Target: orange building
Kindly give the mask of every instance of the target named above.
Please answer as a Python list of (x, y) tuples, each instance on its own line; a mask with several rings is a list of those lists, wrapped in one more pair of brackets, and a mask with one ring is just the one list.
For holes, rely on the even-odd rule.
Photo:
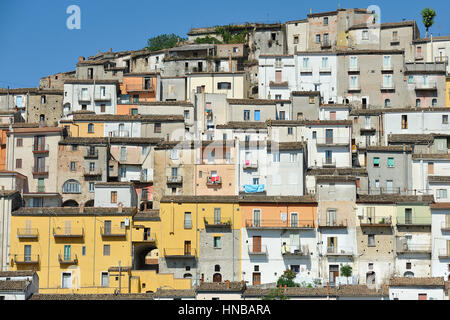
[(120, 85), (121, 97), (117, 106), (117, 114), (124, 115), (133, 114), (137, 114), (138, 110), (138, 104), (142, 102), (156, 102), (157, 86), (159, 73), (135, 73), (133, 74), (127, 74), (123, 76), (123, 80)]

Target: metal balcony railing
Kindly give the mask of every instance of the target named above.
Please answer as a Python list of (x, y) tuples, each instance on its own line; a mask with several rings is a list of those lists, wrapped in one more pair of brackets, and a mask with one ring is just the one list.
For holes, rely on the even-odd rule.
[(91, 95), (89, 94), (82, 94), (80, 91), (78, 94), (78, 101), (81, 102), (90, 102), (91, 100)]
[(330, 48), (332, 45), (331, 41), (329, 40), (323, 40), (321, 43), (321, 48)]
[(55, 238), (82, 238), (84, 235), (84, 228), (80, 227), (70, 228), (60, 227), (56, 227), (58, 228), (53, 228), (53, 234)]
[(300, 66), (300, 72), (307, 73), (311, 73), (312, 71), (312, 67), (308, 65), (309, 66), (302, 66), (304, 65)]
[(110, 131), (109, 134), (110, 136), (115, 137), (130, 137), (130, 131), (128, 130), (117, 130), (113, 131)]
[(205, 216), (204, 219), (205, 228), (206, 227), (231, 227), (232, 223), (232, 219), (229, 217), (206, 216)]
[(321, 73), (328, 73), (332, 71), (331, 68), (331, 66), (320, 66), (319, 71)]
[(176, 175), (178, 176), (167, 176), (167, 184), (181, 184), (183, 181), (183, 176)]
[(349, 247), (333, 246), (329, 246), (327, 247), (326, 248), (326, 252), (325, 254), (329, 256), (353, 256), (355, 253), (355, 251), (353, 247)]
[(405, 240), (404, 238), (403, 243), (398, 243), (397, 246), (397, 253), (431, 253), (431, 244), (423, 244), (425, 243), (419, 244), (410, 244), (406, 243), (406, 238)]
[(20, 255), (15, 254), (13, 259), (15, 264), (39, 264), (39, 255), (32, 254), (28, 254)]
[(247, 219), (245, 223), (246, 224), (246, 228), (251, 229), (314, 229), (315, 225), (314, 220), (304, 220), (306, 219), (297, 220), (287, 219), (284, 221), (280, 219), (276, 220), (265, 219), (257, 220), (251, 219)]
[(38, 186), (37, 188), (37, 192), (40, 193), (45, 193), (45, 186)]
[(415, 82), (415, 90), (437, 90), (437, 83), (434, 81), (429, 81), (425, 83), (421, 82)]
[(45, 153), (49, 152), (49, 145), (47, 144), (34, 144), (33, 147), (33, 152), (36, 153)]
[(37, 238), (39, 237), (39, 233), (37, 228), (18, 228), (17, 231), (17, 238)]
[(84, 158), (98, 158), (98, 150), (92, 150), (94, 151), (88, 150), (87, 149), (84, 155)]
[(359, 65), (355, 65), (357, 66), (349, 66), (348, 71), (349, 72), (359, 72), (360, 70)]
[(142, 84), (126, 84), (125, 87), (126, 91), (129, 92), (153, 92), (154, 90), (153, 86), (151, 85), (146, 87)]
[(319, 223), (319, 228), (347, 228), (348, 224), (347, 219), (339, 219), (339, 218), (335, 220), (333, 219), (323, 219), (319, 220), (318, 225)]
[(450, 221), (446, 222), (445, 221), (441, 223), (441, 231), (450, 231)]
[(309, 246), (307, 245), (282, 245), (281, 248), (281, 252), (284, 257), (293, 256), (305, 256), (309, 254)]
[(322, 166), (325, 167), (336, 167), (336, 161), (335, 159), (325, 158), (326, 159), (322, 159)]
[(243, 164), (243, 168), (246, 169), (257, 169), (258, 167), (258, 161), (256, 160), (244, 160)]
[(391, 90), (395, 90), (395, 85), (392, 83), (386, 83), (382, 82), (381, 85), (381, 86), (380, 90), (385, 91)]
[(268, 251), (267, 250), (267, 246), (265, 245), (256, 246), (252, 245), (248, 245), (248, 254), (251, 255), (267, 255)]
[(156, 237), (157, 237), (155, 232), (148, 233), (146, 232), (142, 232), (142, 236), (132, 241), (147, 242), (151, 243), (156, 242)]
[(193, 258), (197, 258), (197, 253), (195, 248), (164, 248), (164, 254), (165, 258), (189, 258), (189, 259)]
[(94, 96), (94, 100), (97, 101), (111, 101), (111, 94), (109, 93), (100, 94), (102, 93), (96, 93)]
[(438, 250), (438, 257), (442, 259), (450, 259), (450, 248), (442, 248)]
[(49, 167), (47, 166), (33, 166), (33, 174), (36, 175), (47, 175), (49, 172)]
[(402, 216), (398, 217), (397, 218), (397, 225), (422, 225), (431, 226), (431, 217), (414, 217), (416, 216), (409, 217), (405, 216), (401, 217)]
[(210, 176), (208, 178), (207, 176), (207, 180), (206, 184), (211, 186), (220, 185), (222, 184), (222, 180), (220, 176), (214, 176), (216, 177)]
[(126, 230), (125, 228), (117, 227), (106, 228), (106, 230), (102, 225), (101, 229), (101, 233), (102, 237), (125, 237), (126, 235)]
[(73, 255), (68, 256), (60, 253), (59, 255), (58, 253), (58, 260), (60, 264), (78, 264), (77, 254), (76, 256), (76, 254), (72, 256)]
[(448, 56), (439, 56), (435, 57), (435, 62), (438, 63), (442, 62), (444, 63), (448, 63)]
[(348, 137), (317, 137), (316, 140), (316, 145), (319, 146), (333, 146), (331, 145), (338, 146), (346, 146), (350, 145), (350, 138)]
[(87, 168), (83, 168), (83, 175), (86, 176), (101, 176), (102, 174), (102, 170), (99, 168), (93, 168), (95, 169)]
[(388, 226), (392, 226), (392, 218), (389, 216), (374, 216), (370, 217), (364, 216), (360, 221), (360, 226), (363, 227), (374, 227), (381, 226), (379, 227)]
[(433, 72), (442, 72), (442, 73), (446, 72), (446, 63), (436, 62), (415, 62), (411, 63), (405, 63), (405, 68), (404, 72), (409, 73), (414, 73)]
[(361, 88), (359, 84), (352, 85), (350, 84), (348, 88), (349, 93), (351, 91), (361, 91)]

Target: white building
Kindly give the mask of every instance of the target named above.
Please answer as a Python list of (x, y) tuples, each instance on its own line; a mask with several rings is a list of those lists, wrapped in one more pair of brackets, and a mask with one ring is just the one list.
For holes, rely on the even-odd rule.
[(319, 120), (348, 120), (349, 118), (350, 105), (338, 104), (324, 104), (319, 106)]
[(433, 195), (436, 202), (450, 202), (450, 154), (445, 153), (443, 154), (412, 154), (412, 189), (418, 194), (429, 194)]
[(296, 90), (296, 69), (294, 55), (259, 55), (258, 81), (259, 79), (258, 88), (258, 95), (260, 99), (267, 99), (286, 100), (290, 98), (290, 92)]
[(39, 291), (39, 277), (35, 271), (0, 271), (0, 300), (28, 300), (33, 294), (37, 294)]
[(427, 277), (429, 278), (404, 277), (406, 278), (394, 278), (390, 280), (389, 287), (389, 300), (444, 300), (444, 290), (445, 284), (443, 278), (433, 277), (434, 278)]
[(94, 207), (119, 207), (120, 203), (123, 207), (137, 207), (137, 195), (133, 183), (127, 182), (107, 182), (103, 183), (96, 183), (94, 191)]
[(430, 205), (432, 216), (432, 222), (431, 235), (432, 247), (431, 270), (431, 276), (434, 277), (445, 277), (443, 279), (450, 280), (450, 202), (442, 203), (443, 202), (431, 204)]
[(77, 111), (84, 110), (92, 111), (98, 114), (116, 114), (117, 110), (117, 88), (118, 82), (114, 80), (72, 80), (64, 82), (63, 112), (63, 116), (67, 116), (72, 113)]

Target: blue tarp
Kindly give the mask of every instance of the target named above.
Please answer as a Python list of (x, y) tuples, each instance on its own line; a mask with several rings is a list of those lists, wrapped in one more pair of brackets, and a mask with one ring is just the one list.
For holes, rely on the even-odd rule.
[(246, 184), (245, 186), (244, 184), (244, 191), (247, 193), (252, 193), (263, 192), (264, 190), (264, 184), (258, 185), (250, 185)]

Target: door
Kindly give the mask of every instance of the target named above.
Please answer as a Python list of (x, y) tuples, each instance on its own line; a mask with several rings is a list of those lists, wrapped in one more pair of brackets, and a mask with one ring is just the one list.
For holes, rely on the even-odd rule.
[(253, 285), (260, 285), (261, 283), (261, 273), (259, 272), (254, 272), (253, 274), (252, 281)]
[(152, 229), (148, 228), (144, 228), (144, 236), (143, 240), (145, 241), (150, 239), (150, 230)]
[(367, 98), (362, 98), (362, 109), (366, 109), (367, 105)]
[(191, 255), (191, 241), (185, 241), (184, 246), (184, 254), (187, 255)]
[(102, 272), (101, 275), (101, 286), (104, 287), (109, 287), (109, 276), (108, 272)]
[(300, 250), (300, 237), (299, 233), (291, 233), (290, 236), (290, 252), (292, 253), (296, 251), (294, 250)]
[(433, 174), (434, 174), (434, 163), (432, 162), (428, 162), (428, 175)]
[(111, 221), (107, 220), (108, 221), (104, 221), (104, 233), (106, 234), (110, 234), (111, 232)]
[(337, 253), (337, 237), (328, 237), (327, 240), (327, 253)]
[(291, 227), (298, 227), (298, 213), (291, 213)]
[(336, 282), (336, 279), (339, 275), (339, 265), (330, 265), (329, 268), (329, 282), (333, 284)]
[(100, 88), (100, 95), (101, 97), (105, 97), (106, 95), (106, 87), (102, 86)]
[(254, 210), (253, 213), (253, 227), (260, 227), (261, 225), (261, 211), (259, 210)]
[(64, 248), (64, 261), (70, 261), (71, 259), (71, 245), (65, 245)]
[(25, 262), (30, 261), (31, 261), (31, 245), (25, 245), (24, 248), (24, 260)]
[(276, 70), (275, 75), (275, 79), (276, 83), (278, 83), (282, 82), (282, 71), (280, 70)]
[(83, 102), (84, 101), (90, 100), (88, 98), (88, 89), (86, 88), (82, 88), (81, 94)]
[(333, 129), (326, 129), (326, 143), (328, 144), (332, 144), (333, 142)]
[(62, 288), (71, 288), (72, 286), (72, 274), (67, 272), (63, 272), (62, 277)]
[(221, 218), (221, 212), (220, 208), (215, 208), (214, 211), (214, 224), (220, 224)]
[(261, 236), (253, 236), (253, 252), (261, 252)]
[(222, 277), (220, 273), (215, 273), (213, 276), (213, 282), (217, 282), (218, 283), (222, 282)]
[(387, 189), (387, 193), (390, 194), (394, 192), (393, 185), (393, 180), (387, 180), (386, 183)]
[(412, 209), (408, 208), (406, 209), (405, 210), (405, 224), (412, 224)]
[(326, 220), (327, 226), (336, 226), (337, 224), (337, 211), (335, 210), (327, 210), (327, 222)]
[(325, 158), (326, 164), (327, 164), (331, 165), (332, 163), (332, 151), (330, 150), (326, 150), (325, 153)]

